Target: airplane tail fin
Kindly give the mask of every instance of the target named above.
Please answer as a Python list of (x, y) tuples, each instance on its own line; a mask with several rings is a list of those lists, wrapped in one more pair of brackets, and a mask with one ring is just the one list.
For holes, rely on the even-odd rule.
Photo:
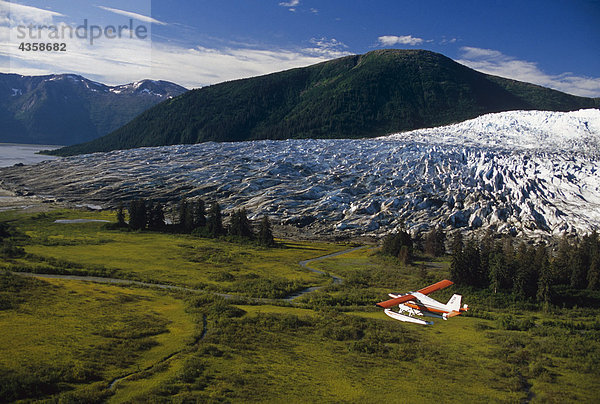
[(450, 299), (447, 304), (448, 308), (452, 311), (455, 311), (460, 312), (461, 306), (462, 296), (457, 294), (454, 294)]

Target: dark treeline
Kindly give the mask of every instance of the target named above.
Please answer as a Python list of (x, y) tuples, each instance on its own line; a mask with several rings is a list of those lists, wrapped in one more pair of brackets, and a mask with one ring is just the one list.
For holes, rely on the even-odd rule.
[(219, 202), (213, 202), (207, 212), (205, 202), (201, 199), (189, 200), (185, 199), (181, 201), (177, 210), (177, 217), (175, 222), (171, 224), (166, 224), (165, 219), (164, 208), (162, 204), (142, 199), (137, 199), (130, 202), (127, 208), (129, 221), (126, 221), (125, 209), (122, 205), (117, 208), (117, 226), (134, 230), (164, 231), (191, 234), (203, 237), (216, 238), (226, 236), (239, 239), (257, 241), (260, 245), (267, 246), (275, 245), (270, 222), (267, 216), (263, 217), (258, 225), (258, 231), (254, 230), (253, 223), (248, 219), (246, 209), (235, 210), (231, 213), (227, 226), (223, 222), (223, 216)]
[(595, 232), (577, 239), (571, 240), (565, 237), (560, 239), (557, 246), (553, 247), (546, 243), (540, 243), (534, 246), (522, 242), (516, 246), (512, 239), (493, 240), (490, 236), (477, 241), (471, 238), (465, 242), (460, 234), (456, 235), (452, 242), (451, 278), (455, 283), (480, 288), (489, 288), (493, 293), (504, 292), (512, 293), (516, 298), (538, 302), (544, 304), (554, 303), (554, 292), (558, 290), (600, 290), (600, 239), (598, 233)]
[[(585, 290), (600, 291), (600, 236), (595, 232), (576, 239), (564, 237), (553, 243), (540, 242), (536, 245), (530, 245), (524, 242), (518, 243), (512, 238), (493, 239), (489, 234), (478, 241), (473, 238), (464, 240), (461, 233), (457, 233), (450, 243), (451, 254), (450, 277), (456, 284), (481, 289), (486, 289), (493, 293), (502, 293), (511, 294), (518, 300), (537, 302), (544, 305), (557, 304), (560, 300), (564, 301), (564, 296)], [(445, 254), (445, 234), (441, 229), (437, 228), (415, 239), (404, 230), (385, 236), (382, 242), (381, 254), (397, 257), (405, 265), (411, 263), (417, 251), (432, 256), (440, 256)]]

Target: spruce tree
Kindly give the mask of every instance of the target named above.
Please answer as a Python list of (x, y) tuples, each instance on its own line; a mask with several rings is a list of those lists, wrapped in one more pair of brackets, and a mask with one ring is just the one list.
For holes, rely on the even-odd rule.
[(145, 229), (147, 221), (146, 214), (146, 205), (144, 199), (131, 201), (129, 208), (129, 216), (130, 218), (129, 223), (129, 227), (133, 230), (141, 230)]
[(135, 221), (138, 214), (137, 211), (138, 211), (138, 207), (137, 200), (132, 200), (129, 204), (128, 208), (129, 222), (129, 228), (133, 230), (135, 230)]
[(576, 245), (571, 252), (569, 263), (571, 270), (570, 282), (570, 286), (577, 289), (581, 289), (587, 286), (588, 280), (587, 268), (585, 264), (586, 258), (584, 248), (580, 245)]
[(212, 204), (208, 214), (207, 221), (207, 229), (210, 236), (215, 238), (225, 234), (224, 227), (223, 228), (221, 209), (220, 205), (216, 202)]
[(188, 231), (189, 227), (188, 220), (187, 221), (188, 204), (187, 199), (183, 198), (180, 203), (178, 212), (179, 216), (179, 220), (178, 221), (180, 228), (184, 231)]
[(600, 254), (595, 254), (591, 259), (590, 267), (588, 271), (588, 283), (587, 288), (593, 290), (600, 290)]
[(145, 228), (147, 229), (154, 230), (153, 225), (153, 219), (152, 215), (154, 210), (154, 204), (152, 200), (148, 201), (145, 207), (146, 215), (146, 219)]
[(240, 215), (238, 210), (234, 210), (231, 214), (230, 217), (229, 224), (227, 228), (228, 234), (234, 236), (241, 236), (241, 224)]
[(399, 232), (386, 235), (383, 240), (381, 251), (383, 255), (388, 255), (400, 258), (403, 263), (408, 263), (412, 261), (413, 247), (413, 241), (409, 233), (403, 230), (399, 231)]
[(397, 257), (403, 265), (409, 265), (412, 261), (412, 255), (411, 251), (407, 245), (402, 245), (400, 248), (399, 252)]
[(120, 203), (117, 209), (116, 220), (117, 218), (117, 225), (120, 227), (125, 227), (126, 225), (125, 217), (124, 208), (122, 203)]
[(551, 302), (552, 298), (552, 294), (551, 287), (553, 282), (553, 278), (552, 269), (547, 260), (540, 269), (539, 276), (538, 286), (537, 291), (537, 299), (542, 305), (544, 311), (547, 311)]
[(488, 261), (489, 263), (489, 286), (491, 290), (495, 293), (504, 288), (506, 284), (505, 278), (506, 276), (506, 265), (505, 261), (504, 256), (501, 251), (496, 250), (491, 253)]
[(464, 284), (477, 287), (484, 286), (483, 275), (481, 269), (481, 259), (480, 250), (473, 239), (469, 239), (463, 249), (461, 266), (459, 270), (461, 273), (461, 282)]
[(502, 252), (504, 256), (505, 269), (504, 276), (505, 283), (504, 288), (508, 290), (512, 289), (514, 285), (515, 276), (516, 272), (516, 266), (515, 253), (513, 243), (510, 238), (505, 238), (503, 242), (502, 248)]
[(184, 227), (186, 232), (190, 232), (195, 229), (194, 216), (194, 202), (192, 201), (188, 201), (186, 205), (185, 215), (184, 222)]
[(244, 208), (240, 211), (239, 216), (240, 224), (241, 236), (247, 238), (252, 239), (254, 238), (254, 234), (251, 223), (247, 216), (247, 210)]
[(516, 270), (514, 278), (513, 289), (516, 296), (521, 299), (528, 298), (535, 298), (537, 294), (538, 283), (539, 279), (538, 269), (536, 267), (536, 263), (535, 259), (536, 255), (534, 248), (529, 248), (525, 243), (521, 243), (518, 248), (515, 261), (516, 263)]
[(139, 202), (139, 210), (138, 208), (139, 216), (138, 220), (139, 224), (139, 228), (143, 230), (147, 227), (147, 220), (148, 212), (146, 207), (146, 203), (145, 199), (140, 199)]
[(11, 236), (10, 225), (6, 222), (0, 222), (0, 241)]
[(590, 242), (589, 253), (589, 266), (587, 274), (587, 287), (592, 290), (600, 290), (600, 235), (595, 231), (589, 236)]
[(441, 228), (436, 227), (431, 230), (425, 235), (424, 244), (424, 252), (433, 256), (436, 257), (442, 256), (445, 252), (445, 235)]
[(545, 268), (549, 268), (548, 250), (545, 243), (541, 243), (536, 247), (531, 247), (531, 252), (533, 255), (533, 264), (531, 269), (529, 273), (528, 284), (528, 295), (534, 298), (538, 295), (539, 288), (541, 275)]
[(561, 284), (569, 284), (571, 280), (571, 275), (570, 260), (572, 247), (567, 237), (563, 236), (560, 241), (558, 247), (557, 251), (554, 258), (551, 263), (552, 267), (552, 271), (556, 278), (555, 279), (556, 283)]
[(270, 222), (268, 216), (264, 215), (260, 223), (258, 234), (258, 240), (261, 245), (269, 247), (273, 246), (275, 244), (273, 236)]
[(163, 230), (165, 223), (164, 211), (163, 206), (159, 203), (149, 205), (148, 209), (149, 217), (148, 224), (148, 228), (152, 230)]
[(202, 227), (206, 226), (206, 215), (205, 204), (203, 200), (202, 199), (198, 199), (194, 204), (193, 213), (193, 218), (194, 226), (195, 228)]
[(466, 268), (463, 250), (464, 248), (462, 234), (459, 232), (457, 232), (454, 237), (452, 243), (452, 258), (450, 268), (450, 274), (451, 280), (458, 284), (465, 284), (467, 279)]
[(400, 247), (397, 242), (397, 236), (394, 232), (394, 234), (389, 234), (384, 237), (382, 244), (381, 253), (385, 255), (396, 256), (399, 252)]
[(252, 239), (254, 236), (250, 222), (247, 217), (247, 212), (245, 208), (240, 210), (236, 210), (232, 213), (228, 229), (228, 233), (233, 236)]
[(492, 252), (494, 249), (494, 243), (492, 233), (488, 230), (482, 239), (479, 244), (480, 265), (479, 272), (479, 285), (482, 287), (488, 287), (489, 285), (490, 259)]

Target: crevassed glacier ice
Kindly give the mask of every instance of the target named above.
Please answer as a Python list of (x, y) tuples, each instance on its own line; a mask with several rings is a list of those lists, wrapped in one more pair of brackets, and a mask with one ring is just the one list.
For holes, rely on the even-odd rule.
[(27, 189), (39, 195), (52, 195), (72, 202), (100, 204), (108, 207), (135, 197), (145, 197), (168, 202), (178, 201), (182, 197), (202, 197), (208, 202), (219, 200), (226, 210), (246, 207), (253, 216), (268, 214), (277, 221), (309, 228), (318, 233), (377, 234), (388, 232), (402, 224), (413, 230), (423, 230), (438, 224), (446, 228), (489, 229), (500, 232), (536, 233), (586, 232), (600, 227), (600, 111), (592, 109), (566, 113), (559, 112), (519, 111), (491, 114), (450, 126), (407, 132), (374, 139), (260, 141), (236, 143), (210, 143), (137, 149), (87, 155), (46, 162), (31, 167), (9, 168), (0, 171), (4, 185)]

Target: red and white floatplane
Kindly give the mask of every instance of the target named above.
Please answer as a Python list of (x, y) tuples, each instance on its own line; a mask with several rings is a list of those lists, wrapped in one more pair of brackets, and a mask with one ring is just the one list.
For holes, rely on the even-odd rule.
[[(443, 280), (441, 281), (416, 291), (400, 295), (390, 293), (389, 295), (392, 299), (375, 304), (385, 309), (385, 314), (397, 320), (425, 325), (430, 325), (434, 323), (416, 317), (419, 316), (425, 316), (439, 318), (446, 320), (451, 317), (459, 315), (468, 310), (468, 304), (461, 307), (462, 295), (454, 294), (446, 304), (437, 301), (426, 295), (454, 284), (449, 280)], [(400, 307), (398, 312), (392, 311), (391, 308), (396, 305)]]

